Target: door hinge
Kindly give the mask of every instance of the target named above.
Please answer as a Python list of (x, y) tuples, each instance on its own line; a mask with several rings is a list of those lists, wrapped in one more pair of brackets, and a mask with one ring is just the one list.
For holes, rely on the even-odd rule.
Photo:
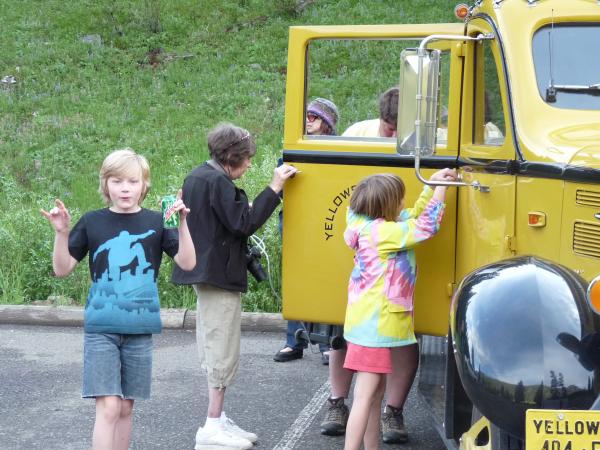
[(456, 52), (456, 56), (460, 57), (464, 57), (465, 55), (465, 43), (457, 42), (455, 45)]
[(446, 288), (447, 293), (448, 297), (452, 297), (454, 293), (456, 285), (455, 283), (451, 282), (452, 283), (447, 283)]
[(516, 238), (515, 236), (507, 235), (505, 238), (506, 247), (513, 253), (516, 253), (517, 247)]

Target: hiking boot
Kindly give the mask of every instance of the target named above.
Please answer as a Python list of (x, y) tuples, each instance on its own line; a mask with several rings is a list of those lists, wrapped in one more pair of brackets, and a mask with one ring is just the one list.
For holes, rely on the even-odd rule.
[(234, 421), (227, 417), (223, 417), (225, 418), (221, 418), (221, 423), (224, 430), (235, 436), (243, 438), (253, 443), (257, 442), (258, 438), (256, 434), (246, 431), (239, 427)]
[(253, 447), (253, 443), (248, 440), (234, 435), (227, 431), (222, 426), (216, 426), (214, 427), (204, 427), (199, 428), (196, 435), (195, 450), (212, 450), (216, 448), (230, 450), (247, 450)]
[(348, 407), (344, 403), (344, 397), (336, 399), (329, 398), (326, 404), (328, 408), (324, 419), (320, 426), (321, 428), (321, 434), (331, 436), (337, 436), (345, 434), (347, 421), (348, 421), (349, 411)]
[(408, 434), (405, 425), (404, 426), (403, 412), (401, 408), (395, 408), (387, 404), (381, 417), (382, 427), (383, 443), (394, 444), (404, 443), (408, 441)]

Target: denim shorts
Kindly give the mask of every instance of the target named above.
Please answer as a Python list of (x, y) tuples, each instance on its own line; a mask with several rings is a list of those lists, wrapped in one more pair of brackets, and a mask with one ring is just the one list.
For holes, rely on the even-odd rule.
[(82, 397), (118, 396), (124, 399), (146, 399), (150, 397), (150, 392), (152, 372), (152, 357), (153, 343), (151, 334), (134, 335), (130, 334), (119, 334), (85, 333), (84, 342), (83, 386)]

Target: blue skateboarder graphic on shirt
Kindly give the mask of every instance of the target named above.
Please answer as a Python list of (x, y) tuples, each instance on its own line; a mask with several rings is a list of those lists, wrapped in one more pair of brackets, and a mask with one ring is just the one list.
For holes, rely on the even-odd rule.
[(126, 327), (133, 323), (143, 323), (149, 326), (160, 327), (158, 293), (154, 278), (155, 272), (152, 268), (152, 263), (147, 257), (143, 240), (156, 233), (156, 230), (151, 229), (141, 234), (131, 234), (125, 230), (120, 231), (118, 235), (107, 240), (97, 248), (92, 257), (93, 264), (103, 267), (99, 277), (93, 280), (86, 307), (89, 329), (95, 324), (107, 323), (120, 324)]
[(93, 256), (93, 261), (96, 261), (97, 256), (104, 251), (108, 251), (108, 281), (119, 281), (121, 278), (121, 272), (122, 268), (130, 265), (137, 257), (137, 265), (136, 274), (141, 273), (152, 265), (147, 261), (143, 247), (139, 241), (155, 233), (155, 230), (150, 230), (145, 233), (137, 235), (132, 235), (127, 231), (121, 231), (118, 236), (108, 240), (98, 247)]

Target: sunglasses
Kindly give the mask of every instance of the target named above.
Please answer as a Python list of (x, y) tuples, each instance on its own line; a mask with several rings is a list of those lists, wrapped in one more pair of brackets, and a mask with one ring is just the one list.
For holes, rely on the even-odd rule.
[(314, 114), (310, 113), (308, 113), (306, 117), (308, 122), (312, 123), (313, 122), (318, 119), (320, 119), (320, 117)]

